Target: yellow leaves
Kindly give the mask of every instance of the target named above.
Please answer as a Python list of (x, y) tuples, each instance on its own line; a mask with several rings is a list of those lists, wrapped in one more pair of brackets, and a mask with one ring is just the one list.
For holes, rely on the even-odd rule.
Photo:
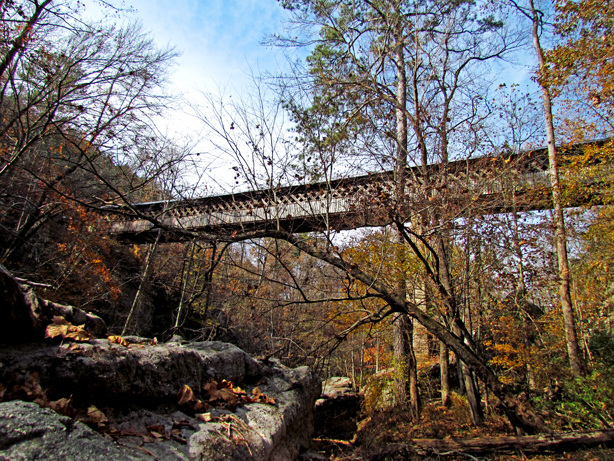
[(110, 344), (114, 344), (125, 347), (133, 346), (137, 348), (143, 348), (146, 346), (154, 346), (158, 344), (157, 338), (153, 338), (152, 340), (138, 343), (131, 343), (121, 336), (117, 335), (112, 335), (107, 338)]
[(115, 335), (113, 335), (108, 337), (108, 341), (111, 343), (121, 345), (121, 346), (128, 347), (130, 343), (123, 338), (123, 337)]
[(47, 326), (45, 334), (46, 338), (54, 338), (58, 336), (67, 339), (72, 339), (76, 341), (87, 341), (93, 338), (93, 335), (86, 330), (84, 325), (76, 326), (67, 321), (64, 317), (54, 316), (52, 320), (52, 323)]
[(198, 414), (194, 417), (197, 419), (203, 422), (210, 422), (214, 420), (214, 419), (211, 414), (212, 413), (201, 413), (203, 414)]

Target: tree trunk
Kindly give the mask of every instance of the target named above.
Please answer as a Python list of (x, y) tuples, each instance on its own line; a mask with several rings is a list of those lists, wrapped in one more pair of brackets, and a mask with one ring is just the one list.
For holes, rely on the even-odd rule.
[[(548, 145), (548, 152), (554, 216), (556, 246), (559, 275), (559, 288), (566, 335), (567, 348), (571, 371), (576, 376), (580, 376), (582, 372), (582, 367), (570, 290), (570, 276), (566, 240), (566, 235), (558, 170), (552, 107), (552, 100), (548, 85), (540, 80), (540, 85), (542, 89), (542, 94)], [(533, 43), (539, 62), (539, 69), (543, 79), (546, 69), (546, 64), (539, 36), (540, 16), (534, 5), (534, 0), (530, 0), (530, 4), (533, 25), (532, 30)]]
[(157, 235), (155, 242), (151, 245), (144, 264), (142, 276), (130, 310), (121, 333), (122, 336), (126, 334), (130, 323), (135, 312), (139, 304), (142, 292), (143, 291), (147, 281), (151, 265), (151, 260), (154, 253), (155, 252), (161, 236), (161, 229), (159, 229)]
[(409, 383), (410, 399), (410, 404), (412, 416), (417, 420), (420, 416), (421, 410), (421, 401), (418, 384), (417, 362), (413, 345), (414, 331), (413, 319), (407, 315), (408, 324), (407, 322), (408, 342), (409, 348), (407, 356), (408, 360)]
[[(400, 217), (404, 216), (404, 210), (407, 158), (408, 122), (406, 106), (407, 100), (407, 80), (404, 53), (404, 37), (403, 20), (398, 3), (395, 5), (394, 28), (395, 47), (394, 54), (397, 80), (396, 87), (396, 163), (395, 167), (396, 185), (396, 202), (395, 211)], [(414, 417), (418, 419), (420, 412), (420, 401), (417, 376), (417, 364), (413, 348), (413, 322), (407, 314), (399, 314), (395, 320), (393, 329), (394, 341), (394, 357), (398, 368), (395, 377), (395, 397), (397, 404), (403, 405), (410, 404), (411, 412)], [(407, 297), (406, 280), (399, 280), (399, 290), (403, 293), (403, 297)], [(397, 258), (398, 266), (403, 268), (403, 256), (400, 251)], [(399, 235), (400, 247), (403, 243), (403, 236)]]
[(447, 407), (451, 406), (450, 385), (449, 357), (448, 348), (446, 344), (440, 341), (440, 372), (441, 394), (441, 404)]
[(396, 405), (405, 406), (409, 400), (409, 391), (408, 387), (409, 379), (408, 365), (407, 326), (408, 320), (406, 314), (397, 314), (393, 324), (393, 351), (395, 367), (394, 378), (394, 396)]
[(410, 410), (414, 418), (418, 418), (421, 410), (421, 402), (419, 394), (417, 370), (417, 364), (413, 347), (413, 320), (406, 314), (398, 314), (393, 324), (394, 344), (394, 355), (396, 367), (395, 374), (395, 400), (398, 405), (404, 406), (409, 404)]
[(484, 416), (481, 404), (481, 399), (478, 387), (473, 373), (465, 363), (466, 362), (461, 361), (462, 373), (462, 377), (465, 383), (466, 394), (468, 403), (469, 404), (470, 414), (472, 424), (478, 426), (484, 424)]
[[(193, 241), (188, 244), (186, 251), (187, 264), (185, 264), (182, 272), (183, 277), (183, 281), (181, 289), (181, 293), (175, 321), (173, 329), (175, 331), (179, 328), (180, 322), (180, 318), (182, 313), (185, 297), (189, 282), (196, 245), (197, 244)], [(187, 266), (187, 269), (184, 267)]]

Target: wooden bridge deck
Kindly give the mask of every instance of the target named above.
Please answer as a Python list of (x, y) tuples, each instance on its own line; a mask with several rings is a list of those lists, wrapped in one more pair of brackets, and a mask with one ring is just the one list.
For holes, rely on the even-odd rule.
[(408, 185), (403, 203), (396, 203), (394, 174), (390, 171), (336, 180), (328, 183), (307, 184), (185, 200), (176, 200), (135, 204), (132, 208), (115, 206), (107, 208), (112, 233), (121, 239), (139, 243), (151, 241), (156, 237), (158, 228), (164, 228), (163, 241), (180, 241), (188, 238), (186, 230), (218, 235), (247, 230), (283, 229), (296, 233), (333, 229), (337, 230), (389, 225), (395, 215), (408, 222), (413, 215), (427, 208), (438, 208), (437, 213), (450, 219), (477, 214), (484, 215), (514, 210), (541, 209), (549, 207), (549, 185), (547, 153), (544, 148), (509, 156), (476, 158), (451, 162), (444, 167), (436, 164), (428, 166), (426, 175), (417, 167), (407, 169)]

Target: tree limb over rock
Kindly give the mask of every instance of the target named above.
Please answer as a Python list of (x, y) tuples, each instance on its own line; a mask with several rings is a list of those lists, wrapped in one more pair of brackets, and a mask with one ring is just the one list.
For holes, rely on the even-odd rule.
[(106, 324), (100, 317), (86, 312), (78, 308), (59, 304), (39, 298), (32, 288), (23, 284), (7, 270), (4, 266), (0, 265), (0, 343), (22, 343), (40, 340), (44, 338), (46, 324), (50, 323), (52, 318), (57, 315), (61, 316), (71, 323), (78, 325), (82, 325), (95, 336), (100, 337), (106, 334)]

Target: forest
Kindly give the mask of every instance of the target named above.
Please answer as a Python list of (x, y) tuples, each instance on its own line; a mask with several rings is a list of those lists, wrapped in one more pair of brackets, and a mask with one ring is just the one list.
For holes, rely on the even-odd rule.
[[(483, 436), (613, 428), (614, 420), (614, 222), (611, 172), (614, 155), (614, 3), (594, 0), (337, 0), (289, 0), (281, 2), (291, 15), (287, 27), (264, 42), (288, 53), (290, 60), (283, 74), (254, 76), (254, 88), (238, 99), (210, 92), (201, 105), (179, 102), (166, 81), (177, 52), (160, 46), (135, 23), (88, 23), (73, 0), (6, 0), (0, 4), (0, 264), (44, 298), (95, 313), (105, 320), (113, 334), (168, 339), (177, 334), (191, 341), (216, 340), (233, 343), (256, 357), (315, 368), (322, 378), (347, 375), (363, 393), (364, 445), (407, 441), (411, 437), (443, 438), (447, 434)], [(179, 242), (163, 237), (174, 232), (155, 217), (142, 214), (133, 203), (162, 202), (170, 213), (177, 200), (242, 191), (267, 191), (271, 200), (282, 186), (322, 183), (391, 170), (395, 187), (371, 199), (385, 205), (387, 226), (344, 230), (325, 225), (319, 232), (302, 232), (274, 223), (265, 229), (238, 229), (213, 233), (186, 229)], [(234, 189), (221, 189), (206, 169), (207, 157), (163, 133), (155, 122), (176, 104), (184, 104), (206, 129), (213, 158), (230, 166)], [(547, 153), (546, 184), (527, 191), (509, 164), (513, 155), (523, 158), (541, 148)], [(130, 243), (113, 237), (109, 215), (150, 221), (158, 235), (148, 243)], [(484, 157), (494, 167), (458, 186), (450, 169), (453, 162)], [(498, 211), (485, 211), (478, 197), (486, 183), (498, 184)], [(121, 15), (120, 7), (101, 1), (100, 6)], [(314, 219), (326, 220), (328, 211), (314, 210)], [(416, 201), (404, 203), (409, 190)], [(518, 82), (519, 68), (528, 78)]]

